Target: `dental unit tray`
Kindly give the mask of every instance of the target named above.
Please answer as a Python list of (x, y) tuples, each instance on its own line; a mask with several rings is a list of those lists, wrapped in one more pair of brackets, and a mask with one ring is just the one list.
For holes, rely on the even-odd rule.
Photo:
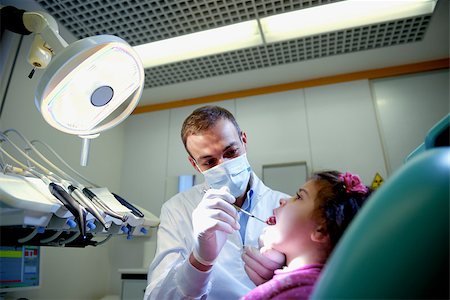
[[(84, 237), (81, 235), (73, 214), (58, 200), (51, 194), (46, 184), (37, 178), (13, 174), (6, 174), (0, 173), (0, 236), (2, 245), (22, 245), (20, 244), (48, 246), (83, 247), (90, 245), (95, 246), (100, 242), (93, 241), (95, 237), (102, 237), (106, 239), (112, 236), (125, 236), (129, 239), (135, 236), (149, 236), (152, 228), (159, 226), (159, 218), (142, 208), (138, 208), (144, 216), (138, 216), (116, 199), (114, 195), (106, 188), (95, 188), (91, 189), (104, 204), (117, 214), (124, 215), (126, 220), (115, 218), (105, 214), (106, 228), (91, 214), (87, 213), (85, 220), (87, 229)], [(137, 206), (127, 203), (133, 207)]]

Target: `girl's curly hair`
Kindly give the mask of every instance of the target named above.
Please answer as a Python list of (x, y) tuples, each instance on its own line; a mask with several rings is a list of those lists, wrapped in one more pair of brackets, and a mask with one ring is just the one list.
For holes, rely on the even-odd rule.
[(313, 217), (318, 223), (323, 225), (323, 233), (328, 234), (331, 244), (330, 252), (334, 248), (347, 227), (351, 222), (368, 197), (373, 191), (369, 188), (365, 189), (365, 192), (352, 192), (346, 187), (342, 178), (342, 173), (335, 171), (314, 172), (310, 179), (314, 181), (318, 189), (318, 192), (315, 201), (315, 207), (313, 213)]

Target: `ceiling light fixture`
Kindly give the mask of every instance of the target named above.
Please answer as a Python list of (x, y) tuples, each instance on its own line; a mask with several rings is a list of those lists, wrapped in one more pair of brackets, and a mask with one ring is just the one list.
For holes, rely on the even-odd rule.
[(177, 61), (185, 60), (250, 47), (263, 44), (257, 21), (253, 20), (194, 33), (141, 45), (133, 47), (141, 58), (145, 68), (152, 67)]
[(372, 24), (401, 19), (420, 15), (431, 14), (434, 10), (437, 0), (347, 0), (333, 3), (271, 16), (260, 19), (260, 23), (266, 42), (269, 43), (308, 36)]
[(328, 4), (322, 5), (267, 17), (256, 20), (248, 21), (190, 34), (140, 45), (133, 47), (140, 57), (145, 68), (226, 52), (255, 46), (318, 34), (406, 18), (415, 16), (431, 14), (434, 10), (437, 0), (346, 0)]

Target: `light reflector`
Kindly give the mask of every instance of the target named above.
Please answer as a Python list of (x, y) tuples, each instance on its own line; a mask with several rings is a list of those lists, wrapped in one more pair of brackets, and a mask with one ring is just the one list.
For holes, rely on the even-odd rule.
[[(54, 58), (43, 75), (36, 91), (36, 103), (44, 118), (50, 125), (64, 132), (79, 135), (90, 135), (95, 134), (114, 126), (119, 123), (130, 114), (137, 104), (142, 93), (144, 77), (143, 68), (138, 56), (130, 46), (118, 37), (112, 36), (96, 36), (80, 40), (70, 45)], [(98, 125), (114, 112), (118, 117), (105, 124)], [(116, 114), (115, 110), (125, 102), (130, 103), (123, 110)]]

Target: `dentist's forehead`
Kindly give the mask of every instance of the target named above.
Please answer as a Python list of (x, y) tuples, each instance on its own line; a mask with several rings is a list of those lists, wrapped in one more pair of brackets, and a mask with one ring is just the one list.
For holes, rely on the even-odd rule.
[(198, 156), (207, 155), (213, 152), (222, 152), (227, 148), (235, 144), (240, 145), (240, 136), (235, 127), (232, 123), (228, 120), (223, 119), (214, 126), (202, 132), (197, 134), (189, 135), (187, 139), (186, 144), (188, 150), (195, 159), (197, 155)]

